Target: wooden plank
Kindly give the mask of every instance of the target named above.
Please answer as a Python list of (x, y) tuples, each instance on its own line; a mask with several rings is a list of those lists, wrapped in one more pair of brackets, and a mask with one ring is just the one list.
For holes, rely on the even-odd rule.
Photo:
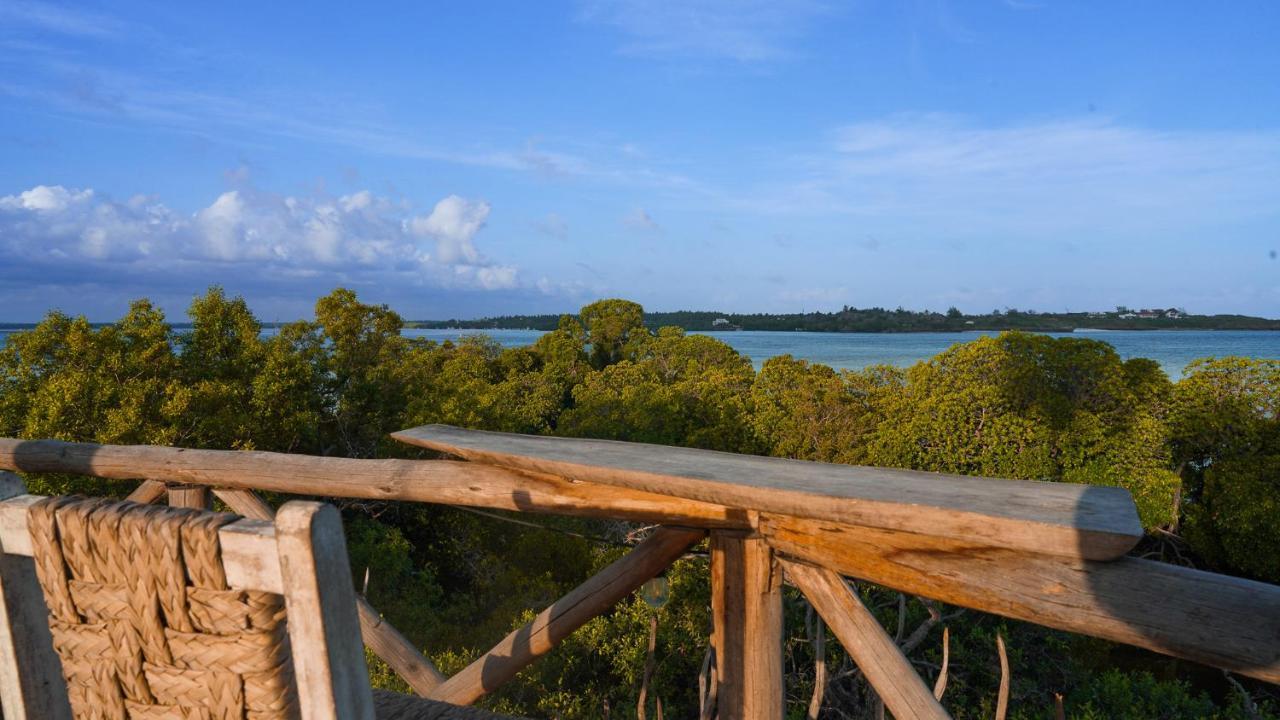
[(167, 487), (169, 505), (173, 507), (186, 508), (201, 510), (212, 510), (212, 496), (209, 487), (204, 485), (174, 484)]
[(32, 557), (31, 537), (28, 529), (27, 512), (30, 505), (41, 500), (41, 496), (29, 495), (18, 495), (0, 502), (0, 551), (8, 554)]
[(417, 695), (427, 697), (438, 687), (446, 681), (446, 677), (437, 669), (433, 663), (393, 626), (384, 620), (377, 610), (363, 597), (357, 596), (357, 607), (364, 644), (380, 658), (406, 682)]
[(244, 517), (257, 520), (272, 521), (275, 516), (275, 510), (251, 490), (243, 489), (215, 488), (213, 492), (216, 498), (222, 501), (233, 512)]
[(284, 581), (282, 576), (274, 524), (268, 521), (252, 519), (243, 519), (222, 527), (218, 532), (224, 568), (229, 585), (234, 588), (257, 590), (279, 594), (284, 594)]
[(1120, 557), (1137, 544), (1143, 533), (1133, 501), (1125, 489), (1062, 483), (1006, 480), (792, 460), (634, 443), (508, 434), (430, 425), (393, 433), (395, 439), (494, 466), (555, 475), (574, 480), (621, 487), (752, 510), (947, 537), (966, 542), (1076, 558), (1105, 560)]
[(284, 505), (275, 518), (276, 538), (288, 618), (288, 628), (303, 720), (374, 720), (372, 696), (361, 642), (352, 581), (339, 512), (332, 506), (314, 502), (294, 501)]
[(812, 604), (897, 720), (950, 720), (950, 717), (873, 615), (837, 574), (832, 571), (783, 560), (783, 565), (788, 576)]
[[(357, 606), (364, 644), (387, 663), (417, 694), (425, 696), (446, 679), (433, 663), (389, 623), (385, 622), (379, 613), (362, 596), (357, 596)], [(238, 515), (261, 520), (271, 520), (274, 516), (274, 510), (253, 491), (239, 489), (215, 489), (214, 494)]]
[(760, 517), (760, 531), (779, 553), (904, 592), (1062, 630), (1103, 638), (1214, 666), (1280, 684), (1280, 586), (1133, 558), (1104, 562), (1076, 561), (962, 544), (942, 538), (767, 515)]
[(716, 531), (711, 534), (710, 551), (713, 627), (712, 643), (716, 653), (718, 676), (717, 706), (720, 716), (750, 720), (779, 720), (783, 719), (784, 699), (782, 674), (783, 632), (781, 574), (775, 570), (772, 551), (761, 537), (733, 531)]
[(166, 494), (167, 490), (166, 485), (162, 482), (154, 480), (145, 480), (132, 492), (125, 498), (127, 501), (136, 502), (142, 504), (149, 504), (158, 500)]
[(663, 527), (622, 557), (538, 614), (529, 624), (512, 632), (487, 653), (450, 678), (430, 694), (430, 698), (467, 706), (507, 682), (521, 670), (549, 651), (572, 632), (631, 593), (645, 582), (660, 573), (705, 535), (704, 531)]
[(0, 468), (20, 471), (68, 473), (115, 479), (147, 478), (173, 483), (188, 483), (235, 489), (252, 489), (303, 495), (453, 504), (527, 512), (537, 512), (705, 527), (749, 527), (747, 511), (605, 485), (576, 482), (544, 474), (528, 473), (458, 461), (366, 460), (275, 453), (184, 449), (164, 447), (103, 445), (46, 440), (29, 441), (0, 438)]
[[(3, 710), (3, 717), (13, 720), (70, 720), (72, 716), (60, 662), (54, 650), (48, 624), (48, 612), (31, 557), (0, 552), (0, 706)], [(0, 501), (25, 494), (25, 486), (16, 475), (0, 471)]]

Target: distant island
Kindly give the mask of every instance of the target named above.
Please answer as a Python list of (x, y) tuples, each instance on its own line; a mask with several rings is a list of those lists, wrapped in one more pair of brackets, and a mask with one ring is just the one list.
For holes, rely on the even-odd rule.
[[(1196, 315), (1179, 308), (1133, 309), (1121, 306), (1111, 311), (1054, 313), (1012, 309), (977, 315), (964, 314), (954, 307), (945, 312), (877, 308), (861, 309), (846, 306), (840, 311), (779, 314), (764, 313), (744, 314), (703, 311), (646, 312), (643, 319), (648, 327), (678, 326), (691, 331), (733, 331), (738, 330), (832, 332), (924, 332), (1020, 330), (1042, 332), (1071, 332), (1082, 329), (1117, 330), (1280, 330), (1280, 320), (1234, 314)], [(501, 316), (468, 320), (457, 319), (410, 321), (405, 326), (427, 329), (518, 329), (551, 330), (558, 326), (559, 314)]]

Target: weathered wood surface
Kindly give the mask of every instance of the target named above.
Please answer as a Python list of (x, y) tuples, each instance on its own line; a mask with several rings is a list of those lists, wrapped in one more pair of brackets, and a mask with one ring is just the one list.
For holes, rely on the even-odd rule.
[(1131, 496), (1123, 489), (1060, 483), (1004, 480), (783, 459), (634, 443), (524, 435), (460, 429), (442, 425), (429, 425), (393, 433), (395, 439), (494, 466), (555, 475), (574, 480), (609, 485), (752, 510), (948, 537), (955, 540), (1052, 555), (1103, 560), (1119, 557), (1136, 545), (1143, 533)]
[(1049, 627), (1112, 640), (1211, 665), (1280, 684), (1280, 586), (1134, 558), (1105, 562), (1075, 561), (964, 544), (941, 538), (762, 514), (758, 527), (778, 553), (898, 590)]
[(103, 445), (46, 440), (30, 441), (0, 438), (0, 469), (78, 474), (114, 479), (146, 478), (172, 483), (202, 484), (219, 488), (252, 489), (294, 494), (437, 503), (706, 527), (746, 527), (750, 524), (747, 511), (674, 497), (458, 461), (367, 460), (262, 452), (178, 449), (169, 447)]
[(339, 512), (332, 506), (295, 500), (283, 506), (274, 521), (288, 619), (287, 623), (303, 720), (374, 720), (372, 697), (361, 641), (353, 587)]
[(203, 485), (176, 484), (168, 486), (167, 490), (169, 505), (173, 507), (187, 508), (199, 510), (211, 510), (213, 498), (209, 487)]
[[(3, 717), (12, 720), (70, 720), (72, 716), (60, 662), (54, 650), (48, 623), (48, 612), (31, 557), (0, 552), (0, 705)], [(0, 471), (0, 501), (25, 494), (25, 487), (19, 477)]]
[(136, 502), (142, 504), (149, 504), (154, 502), (165, 496), (167, 492), (167, 486), (162, 482), (151, 480), (145, 480), (141, 484), (124, 499), (132, 502)]
[(487, 653), (450, 678), (430, 694), (430, 698), (462, 705), (469, 704), (502, 685), (538, 658), (547, 653), (572, 632), (609, 608), (665, 569), (705, 535), (704, 531), (663, 527), (622, 557), (538, 614), (529, 624), (512, 632)]
[(710, 563), (713, 627), (712, 644), (716, 652), (718, 684), (717, 709), (720, 717), (748, 720), (782, 720), (784, 707), (782, 660), (783, 653), (782, 576), (774, 564), (773, 552), (762, 538), (737, 531), (713, 531), (710, 543)]
[[(361, 629), (361, 634), (364, 644), (387, 663), (419, 695), (425, 696), (445, 680), (445, 676), (406, 638), (390, 624), (360, 595), (356, 599)], [(234, 512), (248, 518), (266, 521), (273, 520), (275, 510), (252, 491), (236, 489), (218, 489), (214, 494)]]
[(838, 574), (830, 570), (783, 560), (786, 574), (812, 604), (897, 720), (951, 720), (947, 713), (876, 619)]
[(250, 519), (269, 521), (274, 520), (275, 510), (252, 490), (219, 488), (213, 491), (216, 498), (221, 501), (234, 513)]

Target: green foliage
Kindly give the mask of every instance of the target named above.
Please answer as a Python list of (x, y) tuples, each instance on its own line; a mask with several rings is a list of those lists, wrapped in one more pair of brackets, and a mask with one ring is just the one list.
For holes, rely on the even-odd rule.
[(1109, 345), (1097, 341), (1012, 333), (956, 345), (934, 358), (911, 367), (901, 392), (890, 394), (885, 405), (885, 419), (868, 448), (870, 464), (1006, 478), (1049, 480), (1124, 487), (1133, 494), (1145, 527), (1172, 525), (1176, 519), (1177, 476), (1171, 471), (1166, 429), (1168, 379), (1160, 380), (1150, 364), (1125, 365)]
[[(1280, 361), (1202, 360), (1175, 386), (1151, 360), (1122, 361), (1104, 342), (1010, 333), (960, 344), (905, 371), (887, 367), (841, 372), (786, 356), (770, 359), (759, 371), (724, 342), (674, 328), (646, 329), (640, 305), (605, 299), (563, 318), (531, 347), (505, 349), (482, 335), (444, 343), (405, 339), (400, 316), (340, 288), (317, 302), (314, 321), (291, 323), (266, 336), (245, 302), (214, 287), (190, 306), (191, 327), (174, 329), (148, 301), (137, 301), (119, 322), (100, 327), (56, 312), (0, 347), (0, 436), (266, 450), (360, 457), (422, 454), (387, 440), (392, 430), (433, 422), (514, 432), (608, 438), (816, 460), (1125, 487), (1133, 494), (1145, 526), (1182, 530), (1197, 556), (1213, 568), (1280, 581), (1280, 419)], [(457, 670), (521, 623), (616, 558), (625, 524), (531, 515), (541, 529), (455, 508), (404, 503), (353, 503), (337, 499), (344, 512), (353, 573), (381, 612), (446, 671)], [(994, 641), (997, 630), (1006, 638), (1013, 667), (1012, 718), (1050, 718), (1053, 692), (1065, 692), (1069, 718), (1243, 718), (1239, 700), (1218, 686), (1186, 685), (1178, 667), (1145, 658), (1137, 671), (1101, 672), (1116, 663), (1112, 645), (971, 613), (949, 619), (952, 664), (946, 704), (958, 720), (991, 717), (999, 672)], [(544, 718), (634, 718), (652, 610), (632, 597), (584, 627), (487, 702), (495, 708)], [(696, 717), (696, 681), (709, 631), (706, 560), (692, 557), (672, 566), (672, 601), (658, 613), (656, 668), (650, 691), (670, 717)], [(850, 718), (870, 713), (868, 688), (834, 640), (825, 651), (833, 679), (827, 702)], [(801, 717), (812, 685), (812, 645), (796, 631), (787, 642), (788, 714)], [(863, 585), (863, 598), (886, 626), (917, 627), (930, 612), (914, 599), (900, 613), (897, 593)], [(127, 487), (74, 477), (29, 477), (33, 491), (119, 493)], [(956, 322), (956, 315), (845, 310), (842, 322)], [(940, 626), (935, 626), (912, 656), (927, 669), (940, 663)], [(787, 591), (788, 628), (804, 628), (809, 606)], [(374, 658), (370, 674), (378, 687), (408, 689)], [(1035, 317), (1010, 310), (1011, 322)]]
[(253, 395), (254, 381), (262, 373), (264, 350), (260, 325), (242, 298), (227, 299), (221, 288), (212, 288), (205, 296), (194, 299), (188, 311), (192, 324), (191, 330), (178, 336), (178, 381), (170, 386), (165, 411), (172, 416), (185, 418), (176, 442), (191, 447), (222, 448), (252, 447), (252, 435), (259, 426), (254, 411)]
[(328, 380), (327, 399), (330, 409), (327, 454), (334, 452), (350, 457), (373, 457), (386, 442), (386, 434), (395, 430), (406, 402), (405, 388), (399, 377), (408, 343), (400, 334), (404, 321), (385, 305), (375, 306), (360, 303), (353, 291), (340, 288), (317, 302), (315, 314), (326, 349), (324, 371)]
[(1212, 565), (1276, 583), (1280, 577), (1280, 478), (1280, 361), (1225, 358), (1201, 360), (1190, 365), (1176, 388), (1176, 409), (1171, 419), (1173, 453), (1182, 464), (1187, 490), (1184, 506), (1185, 534), (1194, 549)]
[(775, 456), (840, 463), (864, 464), (868, 462), (868, 441), (883, 420), (883, 406), (888, 396), (901, 390), (903, 373), (895, 368), (880, 367), (838, 373), (827, 366), (813, 364), (784, 355), (768, 359), (755, 379), (752, 391), (754, 405), (753, 424), (768, 453)]
[[(654, 675), (650, 681), (648, 717), (654, 717), (656, 698), (661, 698), (666, 717), (697, 717), (697, 676), (708, 645), (710, 623), (706, 559), (687, 559), (676, 562), (665, 574), (671, 585), (671, 601), (656, 613), (637, 597), (628, 598), (610, 612), (593, 619), (542, 660), (524, 672), (498, 695), (494, 709), (572, 720), (591, 720), (605, 716), (605, 707), (613, 718), (634, 718), (647, 655), (647, 643), (650, 619), (656, 614), (658, 625)], [(593, 573), (622, 554), (616, 549), (599, 554)], [(512, 623), (515, 628), (533, 617), (529, 612)]]
[(622, 360), (590, 375), (573, 390), (574, 406), (563, 414), (557, 431), (566, 435), (697, 447), (742, 452), (754, 451), (755, 443), (750, 416), (750, 391), (754, 373), (749, 361), (724, 343), (704, 335), (687, 336), (677, 328), (664, 328), (655, 336), (635, 334), (630, 339), (632, 359)]
[(593, 367), (599, 369), (625, 358), (628, 342), (635, 336), (643, 336), (646, 332), (643, 320), (643, 308), (634, 302), (617, 299), (599, 300), (581, 309), (580, 320), (587, 333), (587, 339), (590, 345), (590, 357)]
[[(1217, 706), (1206, 693), (1195, 691), (1183, 682), (1157, 680), (1152, 674), (1145, 672), (1126, 673), (1116, 670), (1107, 670), (1079, 687), (1067, 700), (1069, 720), (1246, 720), (1251, 717), (1236, 701), (1224, 708)], [(1274, 717), (1269, 712), (1264, 717)]]

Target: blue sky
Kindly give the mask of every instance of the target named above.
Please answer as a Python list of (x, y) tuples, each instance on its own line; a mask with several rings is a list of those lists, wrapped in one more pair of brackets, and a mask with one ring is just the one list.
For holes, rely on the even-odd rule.
[(850, 2), (736, 0), (347, 4), (113, 2), (100, 4), (0, 0), (0, 320), (32, 320), (54, 307), (102, 321), (119, 316), (131, 298), (149, 296), (178, 317), (192, 295), (214, 282), (245, 295), (264, 319), (307, 317), (316, 297), (341, 284), (416, 319), (572, 310), (598, 297), (623, 296), (658, 310), (794, 311), (871, 305), (979, 311), (1008, 307), (1054, 310), (1156, 305), (1280, 316), (1280, 3), (1060, 2), (1054, 0)]

